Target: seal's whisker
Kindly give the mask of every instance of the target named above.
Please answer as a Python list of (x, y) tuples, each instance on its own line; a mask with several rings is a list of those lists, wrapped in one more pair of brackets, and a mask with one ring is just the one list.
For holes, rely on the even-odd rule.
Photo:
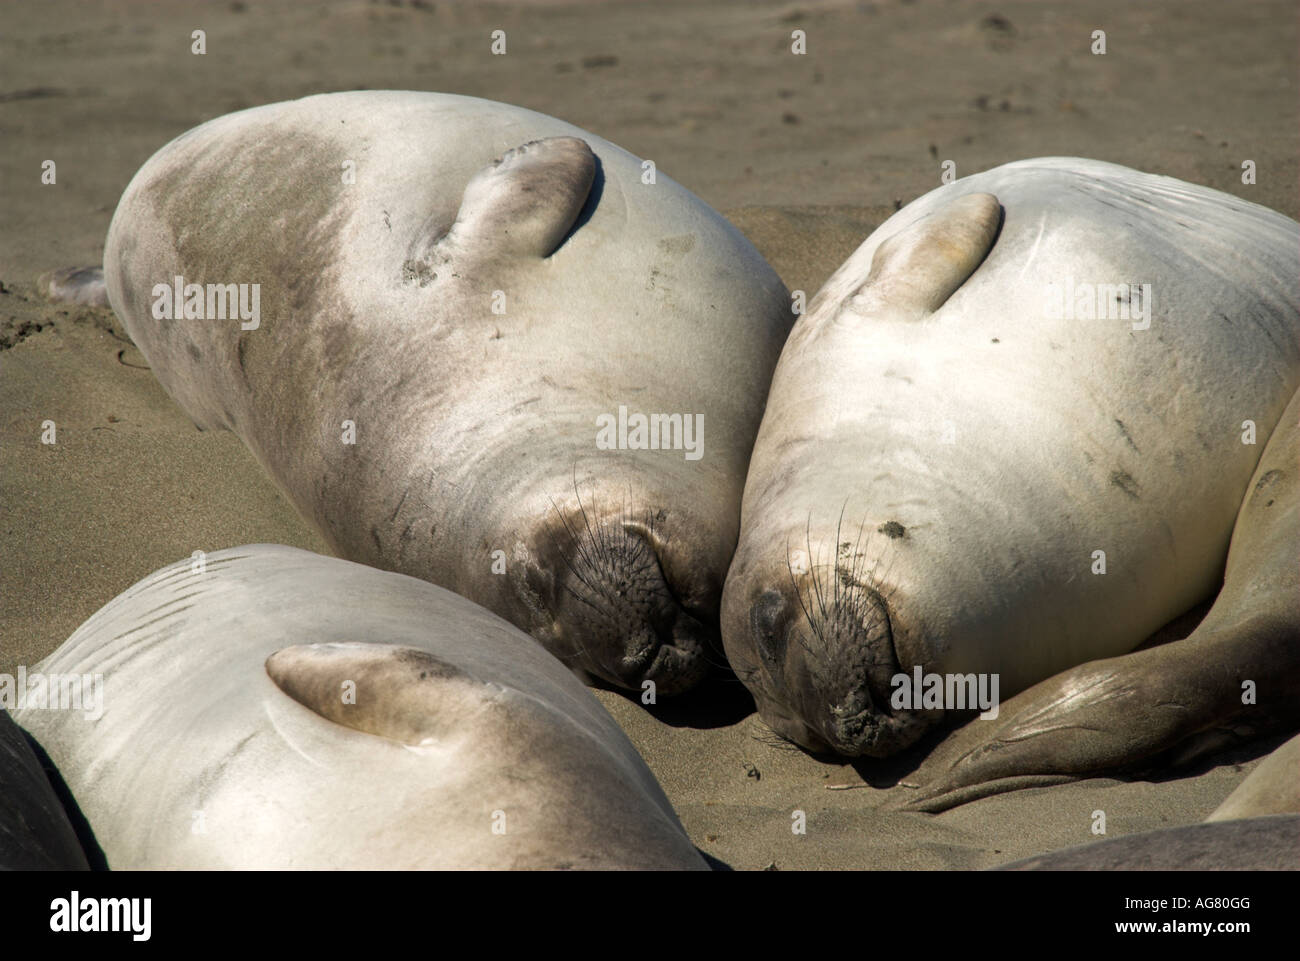
[[(552, 506), (556, 511), (562, 526), (569, 537), (570, 542), (582, 563), (590, 572), (598, 569), (584, 549), (580, 540), (571, 527), (566, 517), (558, 508), (551, 499)], [(556, 552), (570, 572), (595, 593), (599, 589), (590, 582), (578, 566), (573, 563), (568, 551), (561, 549)]]
[[(583, 503), (576, 479), (576, 466), (575, 464), (574, 487), (575, 497), (588, 537), (595, 546), (596, 552), (603, 562), (612, 566), (607, 548), (600, 535), (593, 531), (590, 518)], [(593, 510), (597, 508), (593, 496)]]
[[(809, 625), (814, 634), (817, 630), (817, 626), (808, 605), (812, 600), (811, 595), (807, 604), (796, 580), (792, 565), (790, 563), (787, 546), (787, 569), (790, 575), (793, 590), (805, 620)], [(804, 650), (811, 654), (811, 648), (800, 631), (792, 631), (797, 641)]]
[(803, 752), (797, 743), (781, 734), (760, 721), (750, 733), (751, 739), (778, 750)]

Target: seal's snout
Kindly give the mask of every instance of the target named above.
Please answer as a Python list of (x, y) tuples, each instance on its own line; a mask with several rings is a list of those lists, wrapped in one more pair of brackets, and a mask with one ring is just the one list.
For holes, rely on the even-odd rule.
[(793, 582), (787, 593), (771, 588), (758, 596), (749, 611), (750, 636), (771, 687), (756, 694), (762, 716), (772, 729), (813, 752), (831, 751), (848, 756), (888, 756), (909, 746), (929, 727), (930, 720), (908, 711), (893, 711), (890, 705), (891, 681), (901, 670), (894, 647), (889, 613), (883, 597), (868, 587), (838, 583), (828, 592), (813, 591), (808, 596), (792, 597), (798, 585)]
[(879, 712), (873, 711), (874, 705), (869, 692), (864, 688), (850, 691), (839, 703), (830, 705), (828, 719), (825, 726), (830, 742), (839, 753), (861, 754), (865, 743), (873, 738), (871, 729), (878, 719)]
[(646, 680), (653, 681), (657, 693), (672, 694), (686, 690), (702, 679), (708, 668), (707, 651), (711, 633), (679, 600), (649, 539), (633, 525), (611, 522), (584, 528), (584, 535), (574, 540), (556, 599), (556, 621), (566, 637), (577, 665), (618, 686), (640, 690)]
[(836, 753), (849, 756), (887, 757), (913, 744), (930, 725), (930, 721), (919, 713), (891, 707), (892, 680), (901, 670), (894, 645), (890, 614), (884, 599), (874, 590), (856, 585), (840, 590), (813, 621), (814, 640), (807, 649), (810, 696), (809, 718)]

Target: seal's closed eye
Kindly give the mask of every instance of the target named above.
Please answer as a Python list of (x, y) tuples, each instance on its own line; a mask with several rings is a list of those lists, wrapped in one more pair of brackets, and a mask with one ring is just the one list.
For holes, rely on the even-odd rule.
[(786, 606), (782, 594), (776, 590), (770, 589), (762, 593), (750, 611), (751, 629), (758, 644), (760, 653), (771, 668), (779, 668), (785, 654), (787, 625), (785, 616)]

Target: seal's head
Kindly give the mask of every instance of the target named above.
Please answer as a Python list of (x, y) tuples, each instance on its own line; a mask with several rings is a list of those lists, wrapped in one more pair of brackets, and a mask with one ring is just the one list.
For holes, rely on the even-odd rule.
[(905, 670), (895, 646), (888, 592), (846, 542), (833, 563), (808, 564), (804, 552), (791, 552), (781, 569), (732, 571), (723, 598), (724, 637), (728, 659), (754, 697), (763, 721), (780, 736), (813, 752), (857, 756), (885, 757), (907, 748), (937, 721), (936, 712), (892, 707), (892, 680)]
[(543, 643), (569, 666), (620, 687), (641, 691), (649, 680), (658, 694), (680, 693), (700, 682), (721, 647), (714, 622), (721, 590), (713, 565), (692, 554), (697, 541), (684, 533), (702, 525), (663, 510), (636, 513), (623, 509), (602, 514), (595, 504), (583, 504), (579, 498), (572, 509), (556, 508), (537, 539), (536, 562), (525, 566), (523, 578), (514, 584), (518, 598), (535, 610), (540, 606), (546, 615), (535, 619), (544, 633)]

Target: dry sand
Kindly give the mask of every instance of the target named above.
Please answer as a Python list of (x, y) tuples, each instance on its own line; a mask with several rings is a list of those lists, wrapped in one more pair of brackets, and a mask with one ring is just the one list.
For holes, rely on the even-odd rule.
[[(731, 217), (792, 287), (812, 292), (894, 207), (934, 187), (948, 158), (961, 176), (1016, 159), (1056, 154), (1094, 157), (1203, 183), (1296, 216), (1300, 212), (1295, 9), (1293, 2), (970, 2), (539, 4), (304, 2), (180, 4), (45, 0), (0, 8), (0, 481), (0, 673), (40, 660), (111, 597), (154, 569), (198, 550), (269, 541), (326, 550), (230, 433), (198, 432), (157, 384), (109, 311), (54, 307), (36, 296), (36, 275), (53, 268), (98, 262), (112, 210), (128, 180), (153, 151), (190, 127), (231, 110), (326, 91), (364, 88), (425, 89), (481, 96), (530, 107), (586, 127), (646, 158)], [(1109, 837), (1204, 819), (1280, 736), (1159, 778), (1097, 779), (986, 799), (937, 816), (890, 811), (908, 790), (894, 783), (919, 763), (919, 750), (887, 764), (828, 764), (765, 739), (744, 690), (733, 679), (651, 712), (616, 692), (596, 692), (647, 758), (700, 849), (735, 868), (978, 868), (1092, 840), (1092, 811), (1105, 810)], [(488, 55), (489, 32), (507, 30), (508, 55)], [(808, 56), (789, 55), (790, 31), (807, 30)], [(1107, 56), (1087, 52), (1092, 30), (1107, 30)], [(207, 55), (189, 54), (191, 30), (207, 31)], [(57, 185), (40, 184), (41, 161), (57, 162)], [(1241, 185), (1240, 163), (1256, 161), (1258, 184)], [(57, 445), (38, 442), (46, 419), (57, 422)], [(806, 812), (807, 834), (790, 831), (795, 810)]]

